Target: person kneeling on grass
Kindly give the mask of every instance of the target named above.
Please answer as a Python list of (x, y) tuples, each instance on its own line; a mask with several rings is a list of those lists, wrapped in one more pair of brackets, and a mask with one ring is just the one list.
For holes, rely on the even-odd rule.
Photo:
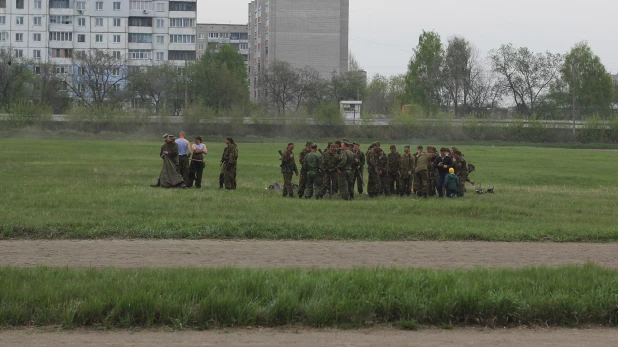
[(455, 174), (455, 170), (451, 167), (448, 172), (450, 173), (446, 176), (445, 182), (445, 186), (447, 191), (447, 196), (448, 198), (452, 198), (456, 196), (457, 194), (457, 190), (459, 186), (459, 180), (457, 176)]

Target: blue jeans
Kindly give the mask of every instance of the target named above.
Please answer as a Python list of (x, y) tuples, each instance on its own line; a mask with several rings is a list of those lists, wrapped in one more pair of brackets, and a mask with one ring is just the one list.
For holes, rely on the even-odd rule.
[(444, 192), (443, 191), (445, 187), (445, 183), (447, 175), (446, 173), (439, 173), (437, 188), (439, 196), (442, 197), (444, 196)]

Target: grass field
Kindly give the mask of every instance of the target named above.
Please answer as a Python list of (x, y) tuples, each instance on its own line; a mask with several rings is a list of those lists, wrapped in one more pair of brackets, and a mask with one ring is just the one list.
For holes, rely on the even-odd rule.
[(414, 328), (419, 324), (450, 326), (455, 325), (559, 325), (563, 326), (589, 324), (618, 325), (618, 271), (587, 265), (560, 268), (531, 268), (520, 270), (488, 270), (484, 269), (439, 271), (379, 269), (375, 270), (254, 270), (232, 269), (80, 270), (43, 268), (29, 269), (0, 268), (0, 326), (59, 325), (64, 327), (87, 326), (103, 326), (120, 328), (164, 325), (177, 328), (195, 328), (253, 326), (283, 326), (287, 325), (356, 327), (398, 322), (403, 328)]
[[(618, 151), (580, 150), (522, 147), (460, 146), (468, 161), (478, 166), (472, 178), (486, 187), (495, 186), (497, 194), (479, 196), (475, 194), (456, 200), (384, 198), (369, 200), (365, 196), (353, 202), (334, 200), (311, 201), (281, 198), (280, 193), (266, 190), (269, 183), (282, 182), (277, 151), (284, 148), (284, 143), (239, 144), (238, 191), (218, 191), (218, 164), (223, 147), (222, 143), (208, 144), (209, 152), (204, 189), (178, 190), (154, 189), (148, 186), (155, 182), (160, 170), (159, 142), (45, 141), (5, 139), (0, 157), (0, 195), (0, 238), (170, 238), (376, 240), (451, 240), (591, 242), (618, 242), (618, 227), (615, 214), (617, 193)], [(435, 143), (438, 147), (456, 145)]]

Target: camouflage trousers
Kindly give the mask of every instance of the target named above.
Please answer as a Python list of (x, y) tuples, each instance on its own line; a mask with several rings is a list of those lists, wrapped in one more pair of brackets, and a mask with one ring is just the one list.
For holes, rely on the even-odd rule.
[[(320, 193), (321, 197), (322, 196), (326, 195), (327, 193), (332, 196), (336, 193), (336, 188), (338, 181), (338, 175), (337, 171), (332, 171), (334, 172), (325, 172), (323, 176), (322, 185)], [(332, 186), (332, 190), (331, 192), (331, 188)]]
[(357, 190), (359, 194), (362, 194), (363, 192), (364, 184), (363, 173), (363, 169), (362, 167), (359, 169), (354, 171), (354, 181), (353, 186), (354, 184), (357, 186)]
[(403, 176), (399, 178), (399, 195), (402, 196), (407, 195), (407, 196), (411, 195), (412, 187), (412, 176), (408, 176), (404, 177)]
[(427, 196), (429, 193), (429, 179), (427, 170), (420, 170), (415, 173), (415, 182), (418, 186), (418, 188), (416, 192), (418, 196)]
[(466, 190), (465, 185), (467, 177), (466, 175), (460, 175), (462, 176), (457, 176), (459, 181), (459, 183), (457, 191), (457, 196), (460, 197), (464, 197), (465, 192)]
[(224, 184), (226, 189), (231, 190), (236, 189), (237, 185), (236, 180), (236, 165), (232, 165), (226, 164), (223, 169), (224, 179)]
[(307, 182), (307, 172), (301, 169), (299, 177), (299, 181), (298, 196), (303, 198), (305, 190)]
[(354, 198), (354, 189), (353, 191), (354, 175), (351, 170), (341, 170), (339, 177), (339, 188), (341, 197), (345, 200), (349, 200)]
[(387, 196), (391, 195), (391, 190), (392, 178), (388, 174), (384, 173), (380, 176), (381, 187), (383, 191), (379, 192)]
[(436, 194), (437, 188), (437, 184), (438, 176), (433, 169), (429, 169), (427, 170), (428, 180), (428, 185), (427, 194), (430, 196), (435, 196)]
[(380, 177), (376, 172), (374, 167), (369, 167), (368, 172), (368, 179), (367, 190), (369, 195), (371, 196), (375, 196), (381, 193), (381, 182)]
[(308, 198), (312, 198), (315, 190), (316, 198), (320, 198), (321, 196), (322, 184), (323, 180), (323, 176), (320, 172), (316, 171), (309, 171), (307, 174), (306, 188), (304, 197)]
[(287, 197), (288, 195), (292, 197), (293, 197), (293, 193), (292, 178), (293, 174), (290, 170), (290, 172), (288, 172), (287, 171), (282, 173), (284, 182), (283, 191), (283, 197)]
[(399, 178), (399, 174), (388, 174), (389, 178), (389, 188), (390, 194), (396, 194), (400, 191)]

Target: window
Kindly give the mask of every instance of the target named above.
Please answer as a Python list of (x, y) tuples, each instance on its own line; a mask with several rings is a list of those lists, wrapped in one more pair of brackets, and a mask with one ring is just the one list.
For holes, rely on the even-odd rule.
[(195, 19), (187, 18), (170, 18), (170, 27), (194, 27), (195, 25)]
[(159, 44), (164, 44), (164, 36), (162, 35), (157, 35), (156, 38), (156, 43)]
[(19, 25), (23, 25), (24, 23), (24, 17), (22, 16), (17, 16), (16, 19), (16, 24)]
[(99, 1), (100, 2), (96, 2), (96, 10), (99, 11), (103, 10), (103, 2)]
[(86, 85), (82, 83), (78, 84), (78, 91), (81, 92), (85, 92), (86, 90)]
[(9, 35), (5, 32), (0, 32), (0, 42), (6, 41), (8, 36)]
[(76, 8), (77, 10), (81, 10), (82, 11), (86, 9), (86, 2), (84, 1), (78, 1), (76, 4)]
[(6, 16), (0, 16), (0, 25), (5, 25), (6, 23)]
[(34, 33), (33, 36), (33, 41), (36, 42), (40, 42), (41, 40), (41, 33)]
[(139, 50), (132, 49), (134, 50), (129, 50), (129, 58), (135, 60), (146, 60), (151, 58), (151, 51), (149, 50)]
[(113, 38), (113, 42), (116, 43), (120, 43), (121, 41), (121, 36), (119, 35), (114, 35)]
[(113, 22), (114, 27), (120, 27), (121, 25), (121, 19), (119, 18), (115, 18), (114, 17)]
[(158, 3), (157, 4), (157, 8), (156, 6), (157, 12), (165, 12), (165, 3), (160, 3), (162, 2)]
[(51, 55), (52, 57), (61, 58), (71, 58), (72, 56), (72, 50), (70, 49), (51, 49)]
[(128, 38), (128, 42), (133, 43), (152, 43), (152, 34), (136, 33), (130, 33)]
[(49, 7), (52, 8), (63, 8), (68, 9), (70, 4), (70, 0), (49, 0)]
[(195, 50), (187, 51), (182, 51), (170, 50), (168, 53), (168, 60), (195, 60), (196, 58), (196, 52)]
[(117, 11), (121, 10), (121, 2), (113, 2), (113, 10)]
[(198, 47), (199, 50), (204, 50), (204, 44), (199, 44)]
[(130, 10), (153, 10), (154, 3), (151, 1), (130, 1)]
[(15, 36), (15, 41), (18, 42), (23, 42), (23, 33), (16, 33)]
[(6, 8), (6, 0), (0, 0), (0, 8)]
[(102, 34), (99, 34), (95, 35), (95, 42), (98, 43), (102, 43), (103, 41), (103, 36)]
[(113, 51), (113, 58), (116, 59), (121, 59), (121, 52), (119, 51)]
[(21, 49), (15, 49), (14, 52), (14, 56), (17, 58), (22, 58), (23, 56), (23, 50)]
[(33, 20), (33, 25), (36, 26), (41, 26), (42, 21), (42, 17), (34, 17)]
[(33, 50), (33, 58), (38, 59), (42, 58), (41, 57), (41, 50)]
[(50, 16), (49, 19), (49, 23), (52, 24), (68, 24), (66, 25), (72, 24), (72, 17), (70, 16)]
[(209, 40), (210, 39), (218, 39), (219, 37), (219, 33), (213, 32), (212, 32), (208, 33)]
[(73, 33), (71, 32), (49, 32), (49, 41), (72, 41), (72, 37)]
[(156, 22), (156, 27), (159, 28), (163, 28), (165, 27), (165, 23), (164, 19), (157, 19)]
[(172, 11), (196, 11), (196, 2), (178, 2), (174, 1), (174, 2), (170, 1), (169, 4), (169, 10)]
[(163, 61), (164, 59), (164, 52), (156, 52), (156, 60), (159, 61)]
[(24, 0), (16, 0), (16, 9), (24, 9)]
[(86, 41), (86, 35), (84, 34), (78, 34), (77, 38), (77, 42), (81, 43), (85, 43)]
[(95, 18), (95, 26), (99, 27), (103, 26), (103, 18)]
[(86, 24), (86, 19), (84, 18), (78, 18), (78, 26), (85, 26)]
[(42, 7), (42, 1), (40, 0), (35, 0), (34, 3), (34, 8), (37, 9), (41, 9)]
[(170, 43), (175, 43), (188, 44), (195, 43), (195, 35), (170, 35)]
[(239, 49), (242, 50), (248, 50), (248, 44), (246, 43), (242, 43), (240, 44), (239, 45)]
[(35, 66), (34, 69), (34, 74), (39, 75), (40, 75), (40, 66)]
[(128, 21), (130, 27), (131, 26), (148, 27), (152, 27), (152, 18), (148, 17), (129, 17)]
[(115, 76), (119, 76), (120, 74), (120, 69), (118, 68), (113, 68), (112, 71), (112, 75)]
[(200, 33), (199, 35), (199, 39), (202, 40), (203, 40), (205, 35), (203, 34), (205, 33)]

